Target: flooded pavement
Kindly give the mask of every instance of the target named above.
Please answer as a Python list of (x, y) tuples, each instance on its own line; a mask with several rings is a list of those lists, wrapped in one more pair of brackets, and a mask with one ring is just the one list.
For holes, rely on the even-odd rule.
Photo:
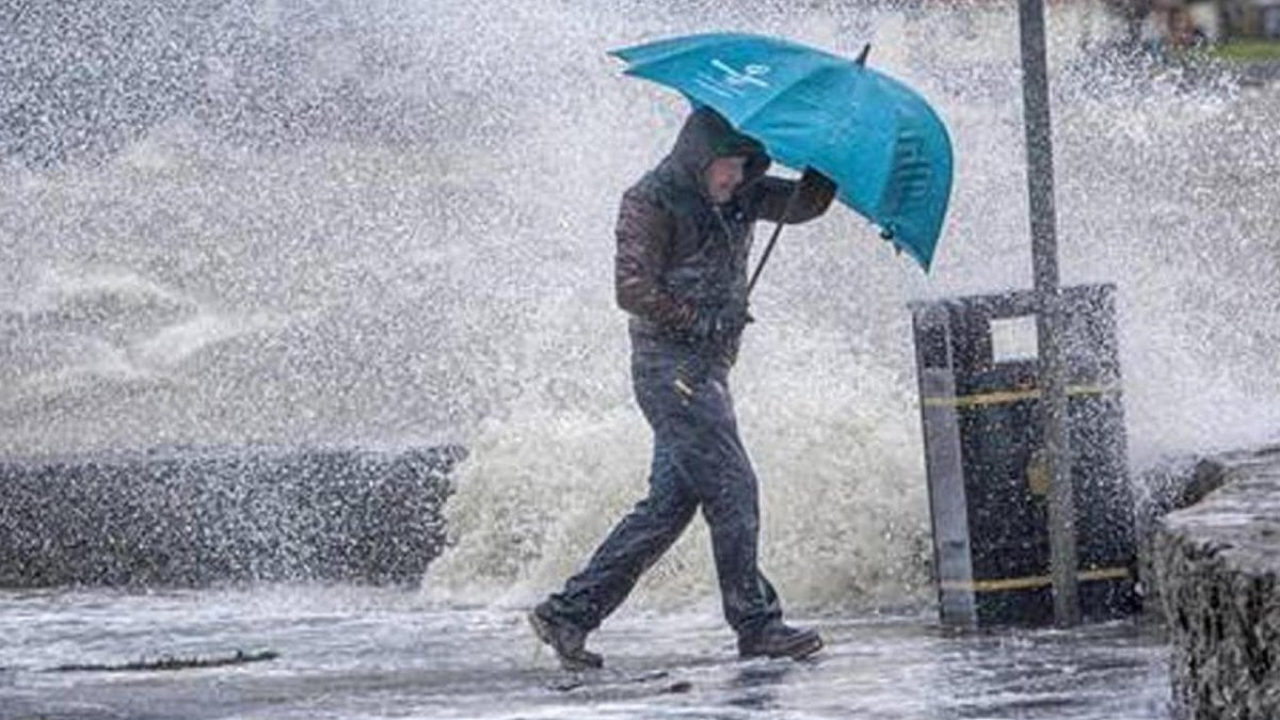
[[(143, 593), (89, 591), (0, 594), (0, 718), (364, 718), (387, 717), (496, 718), (644, 717), (753, 718), (1169, 718), (1167, 649), (1154, 631), (1135, 622), (1110, 623), (1068, 632), (1048, 630), (955, 634), (939, 628), (931, 611), (879, 615), (807, 618), (824, 631), (829, 647), (811, 662), (736, 660), (732, 636), (711, 607), (662, 615), (623, 611), (592, 638), (592, 646), (607, 656), (604, 671), (567, 673), (532, 638), (518, 608), (442, 608), (414, 592), (345, 587), (274, 587), (250, 589)], [(278, 660), (225, 667), (161, 671), (51, 671), (67, 664), (121, 665), (143, 659), (232, 657), (237, 652), (278, 651)]]

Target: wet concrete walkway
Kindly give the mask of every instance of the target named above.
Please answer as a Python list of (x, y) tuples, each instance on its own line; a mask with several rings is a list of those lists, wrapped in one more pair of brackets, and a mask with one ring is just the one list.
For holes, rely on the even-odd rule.
[[(0, 593), (0, 717), (115, 718), (623, 718), (1128, 718), (1169, 718), (1168, 653), (1161, 639), (1151, 630), (1127, 621), (1072, 631), (1023, 631), (956, 635), (938, 628), (932, 613), (809, 619), (824, 630), (829, 647), (813, 661), (737, 661), (731, 635), (711, 610), (660, 615), (624, 611), (591, 640), (594, 648), (606, 654), (606, 669), (581, 675), (558, 670), (553, 657), (533, 641), (518, 610), (440, 608), (411, 593), (360, 588), (276, 588), (133, 595), (100, 591), (49, 593)], [(235, 655), (235, 650), (280, 652), (277, 660), (237, 666), (174, 671), (48, 672), (50, 668), (73, 663), (123, 664), (145, 658)]]

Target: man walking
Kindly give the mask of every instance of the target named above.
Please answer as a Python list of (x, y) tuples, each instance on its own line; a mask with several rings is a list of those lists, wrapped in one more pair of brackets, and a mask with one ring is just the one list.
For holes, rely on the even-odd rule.
[(618, 304), (630, 314), (633, 390), (655, 436), (649, 493), (611, 532), (581, 571), (528, 615), (538, 637), (554, 649), (563, 665), (570, 669), (602, 666), (602, 657), (585, 648), (585, 638), (625, 599), (639, 578), (678, 538), (700, 507), (709, 526), (724, 615), (738, 637), (739, 656), (806, 657), (823, 647), (817, 632), (785, 625), (776, 592), (757, 567), (759, 518), (757, 480), (738, 433), (728, 382), (745, 325), (751, 321), (747, 305), (747, 270), (754, 223), (758, 219), (801, 223), (823, 214), (835, 196), (835, 186), (821, 174), (809, 170), (798, 182), (764, 176), (771, 162), (759, 143), (735, 131), (723, 117), (706, 107), (690, 114), (670, 155), (624, 194), (617, 224), (616, 288)]

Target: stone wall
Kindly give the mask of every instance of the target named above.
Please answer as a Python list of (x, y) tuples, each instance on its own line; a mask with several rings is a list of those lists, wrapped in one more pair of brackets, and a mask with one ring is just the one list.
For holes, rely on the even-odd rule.
[(1280, 590), (1276, 584), (1280, 566), (1280, 447), (1222, 456), (1201, 462), (1195, 475), (1202, 487), (1218, 486), (1192, 507), (1173, 511), (1156, 522), (1150, 545), (1150, 561), (1172, 646), (1172, 677), (1175, 701), (1188, 718), (1272, 719), (1280, 717)]
[(75, 585), (201, 586), (213, 583), (276, 580), (326, 580), (415, 584), (445, 543), (443, 504), (453, 491), (447, 474), (466, 452), (453, 447), (393, 452), (346, 449), (266, 448), (255, 447), (158, 450), (0, 461), (0, 588)]
[(1163, 606), (1153, 564), (1155, 539), (1162, 519), (1171, 512), (1194, 506), (1227, 482), (1233, 456), (1221, 456), (1210, 458), (1173, 458), (1140, 472), (1135, 488), (1137, 498), (1135, 519), (1139, 544), (1139, 589), (1143, 599), (1143, 611), (1156, 622), (1164, 622)]

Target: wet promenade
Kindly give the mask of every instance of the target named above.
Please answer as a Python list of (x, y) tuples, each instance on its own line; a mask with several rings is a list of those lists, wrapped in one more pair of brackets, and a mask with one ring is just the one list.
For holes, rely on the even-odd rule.
[[(1067, 632), (1047, 630), (954, 635), (937, 627), (933, 613), (813, 618), (829, 638), (828, 650), (811, 662), (736, 660), (731, 636), (710, 607), (678, 614), (621, 613), (591, 641), (608, 659), (605, 671), (567, 674), (531, 638), (517, 609), (443, 609), (412, 593), (342, 587), (274, 589), (133, 594), (106, 592), (0, 593), (0, 718), (588, 718), (1130, 718), (1169, 718), (1167, 650), (1158, 635), (1134, 623), (1116, 623)], [(278, 651), (279, 659), (243, 665), (186, 670), (49, 672), (69, 664), (119, 665), (140, 660), (231, 657), (237, 652)]]

